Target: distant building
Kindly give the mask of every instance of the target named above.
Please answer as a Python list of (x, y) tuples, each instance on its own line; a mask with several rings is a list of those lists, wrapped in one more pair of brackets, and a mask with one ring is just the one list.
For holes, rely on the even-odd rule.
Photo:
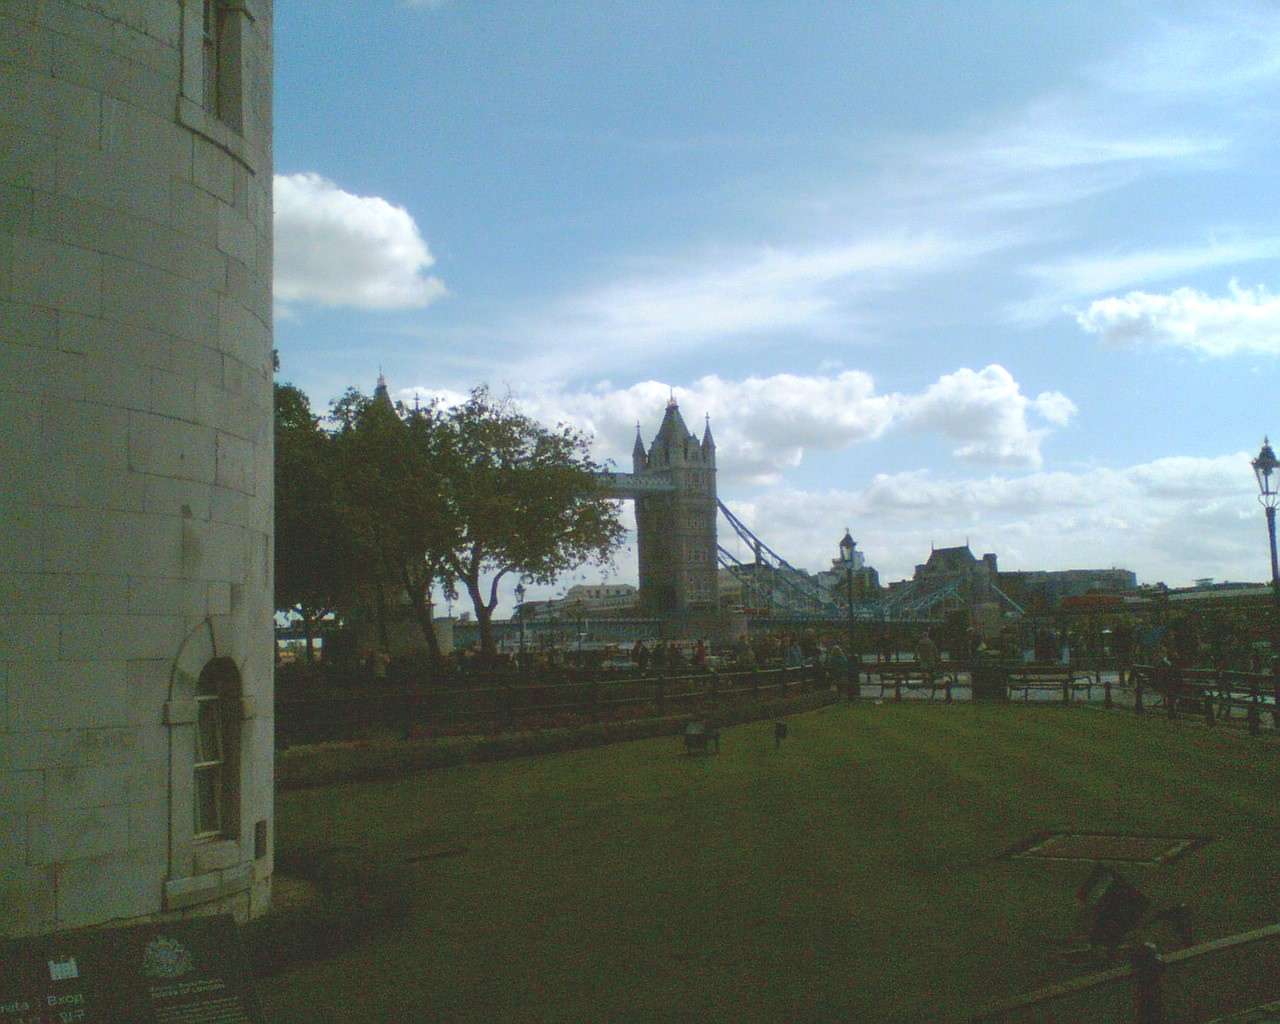
[(998, 575), (1001, 588), (1032, 614), (1050, 615), (1055, 613), (1063, 600), (1083, 597), (1092, 593), (1121, 593), (1137, 590), (1137, 575), (1129, 570), (1112, 568), (1108, 569), (1085, 569), (1054, 571), (1025, 571), (1003, 572)]
[(983, 629), (992, 629), (1002, 615), (1023, 613), (1022, 607), (1000, 588), (996, 554), (987, 553), (978, 560), (966, 546), (934, 549), (926, 563), (917, 567), (912, 580), (890, 585), (882, 606), (887, 616), (897, 618), (943, 619), (950, 613), (963, 610), (971, 614)]
[(563, 598), (549, 603), (552, 610), (566, 611), (572, 609), (579, 609), (588, 613), (616, 613), (635, 610), (639, 593), (634, 585), (614, 583), (616, 584), (576, 585), (568, 590)]
[(130, 919), (230, 911), (242, 919), (266, 910), (270, 893), (273, 803), (271, 0), (79, 0), (0, 4), (0, 63), (5, 101), (0, 147), (0, 438), (0, 594), (0, 936), (22, 936)]
[(818, 574), (817, 579), (830, 604), (846, 608), (851, 598), (855, 605), (877, 600), (880, 594), (879, 572), (866, 565), (863, 553), (858, 550), (850, 533), (847, 529), (839, 544), (839, 557), (832, 559), (831, 568)]

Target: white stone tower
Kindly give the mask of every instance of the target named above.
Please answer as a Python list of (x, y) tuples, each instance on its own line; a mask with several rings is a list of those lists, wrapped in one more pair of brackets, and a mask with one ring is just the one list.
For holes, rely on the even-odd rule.
[(271, 875), (272, 759), (271, 0), (19, 0), (0, 6), (0, 934), (19, 937), (113, 920), (223, 911), (245, 918), (266, 909)]

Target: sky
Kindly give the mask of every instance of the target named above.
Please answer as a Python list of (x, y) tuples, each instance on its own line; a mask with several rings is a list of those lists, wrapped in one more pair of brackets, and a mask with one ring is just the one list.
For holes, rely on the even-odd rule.
[[(1266, 527), (1250, 463), (1268, 433), (1280, 437), (1280, 169), (1280, 9), (1272, 3), (1079, 2), (1068, 4), (713, 0), (502, 3), (473, 0), (277, 0), (275, 7), (275, 338), (283, 379), (302, 388), (321, 412), (349, 386), (371, 393), (381, 372), (395, 398), (451, 400), (484, 383), (548, 426), (569, 423), (592, 436), (594, 458), (628, 471), (637, 427), (648, 444), (672, 395), (693, 432), (713, 429), (720, 497), (774, 552), (810, 572), (827, 568), (847, 527), (883, 583), (909, 578), (935, 546), (996, 553), (1001, 570), (1132, 569), (1140, 582), (1261, 581), (1270, 575)], [(607, 569), (580, 569), (561, 583), (637, 582), (633, 544)], [(720, 542), (733, 551), (737, 539), (722, 522)]]

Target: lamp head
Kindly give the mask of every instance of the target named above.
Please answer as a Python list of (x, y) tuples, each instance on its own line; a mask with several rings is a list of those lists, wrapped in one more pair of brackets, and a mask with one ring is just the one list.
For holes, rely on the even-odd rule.
[(1264, 438), (1264, 442), (1258, 456), (1251, 462), (1259, 487), (1259, 500), (1264, 506), (1275, 508), (1277, 501), (1277, 485), (1280, 481), (1277, 477), (1276, 471), (1280, 464), (1267, 438)]

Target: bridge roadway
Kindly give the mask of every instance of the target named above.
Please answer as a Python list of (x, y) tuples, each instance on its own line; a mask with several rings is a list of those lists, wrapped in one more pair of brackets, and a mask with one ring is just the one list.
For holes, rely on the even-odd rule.
[(639, 496), (674, 492), (676, 487), (669, 477), (655, 476), (638, 476), (634, 474), (617, 472), (604, 472), (597, 474), (600, 489), (604, 492), (606, 497), (620, 499), (633, 499)]

